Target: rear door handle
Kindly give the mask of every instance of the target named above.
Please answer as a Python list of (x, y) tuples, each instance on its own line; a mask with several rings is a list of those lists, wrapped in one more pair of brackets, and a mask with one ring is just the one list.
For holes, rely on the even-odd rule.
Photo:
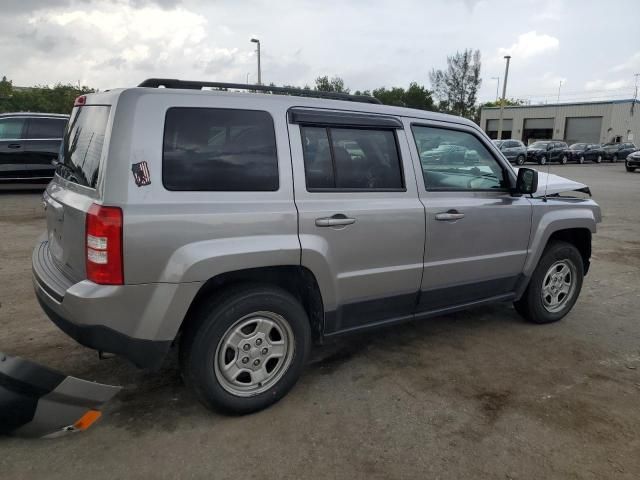
[(11, 143), (13, 144), (8, 144), (8, 148), (13, 149), (17, 149), (21, 148), (21, 145), (19, 144)]
[(459, 212), (456, 210), (450, 210), (446, 212), (437, 213), (435, 217), (437, 221), (453, 221), (458, 220), (464, 218), (464, 213)]
[(353, 224), (357, 220), (354, 218), (349, 218), (342, 214), (337, 214), (331, 217), (327, 217), (317, 218), (315, 221), (315, 225), (319, 227), (323, 227), (344, 226)]

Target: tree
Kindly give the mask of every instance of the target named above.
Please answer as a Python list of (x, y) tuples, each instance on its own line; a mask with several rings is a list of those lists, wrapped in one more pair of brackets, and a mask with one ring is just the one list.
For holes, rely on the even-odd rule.
[(429, 76), (435, 96), (440, 102), (440, 109), (458, 115), (470, 118), (474, 116), (476, 107), (477, 93), (481, 84), (480, 72), (481, 68), (480, 51), (476, 50), (466, 49), (463, 53), (457, 51), (455, 55), (447, 57), (447, 70), (432, 70)]
[(426, 110), (434, 110), (435, 106), (430, 91), (423, 86), (419, 85), (415, 82), (411, 82), (407, 90), (400, 87), (393, 87), (388, 90), (384, 87), (373, 90), (373, 96), (379, 100), (384, 104)]
[(73, 107), (73, 104), (76, 97), (83, 94), (94, 92), (95, 90), (87, 86), (58, 83), (52, 87), (44, 85), (18, 89), (12, 86), (12, 83), (4, 77), (0, 84), (0, 112), (25, 111), (49, 113), (70, 113)]
[(316, 77), (314, 90), (326, 92), (349, 93), (350, 89), (345, 87), (343, 79), (337, 76), (332, 77), (331, 80), (326, 74), (325, 76)]
[[(508, 98), (504, 100), (504, 107), (511, 106), (515, 106), (526, 105), (528, 101), (521, 99), (512, 98), (510, 99)], [(486, 102), (480, 105), (480, 108), (485, 108), (500, 107), (501, 99), (496, 101), (492, 101)]]

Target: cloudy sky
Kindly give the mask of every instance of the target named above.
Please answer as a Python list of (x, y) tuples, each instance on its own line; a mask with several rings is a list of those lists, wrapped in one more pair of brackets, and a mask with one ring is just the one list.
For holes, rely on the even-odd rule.
[(341, 76), (352, 90), (406, 85), (413, 80), (429, 86), (428, 73), (433, 68), (445, 68), (447, 55), (466, 48), (480, 49), (483, 62), (481, 100), (495, 100), (496, 82), (492, 77), (504, 76), (504, 54), (512, 55), (508, 95), (537, 102), (555, 101), (560, 80), (562, 101), (610, 98), (627, 98), (633, 95), (634, 73), (640, 73), (640, 0), (505, 0), (401, 0), (389, 1), (367, 0), (228, 0), (3, 0), (0, 21), (0, 74), (12, 79), (15, 85), (51, 84), (58, 82), (78, 82), (102, 89), (135, 85), (148, 76), (240, 82), (257, 81), (255, 47), (248, 39), (256, 35), (262, 42), (263, 83), (311, 85), (315, 77), (326, 74)]

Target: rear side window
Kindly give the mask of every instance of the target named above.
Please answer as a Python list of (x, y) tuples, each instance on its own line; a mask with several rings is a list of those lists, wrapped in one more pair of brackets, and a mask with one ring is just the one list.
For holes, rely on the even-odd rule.
[(307, 189), (388, 190), (403, 189), (404, 187), (400, 162), (394, 131), (351, 128), (332, 128), (303, 126), (301, 129)]
[(168, 190), (189, 191), (274, 191), (279, 189), (278, 167), (276, 143), (273, 119), (267, 112), (249, 110), (175, 107), (167, 111), (165, 123), (163, 151), (163, 184)]
[(0, 120), (0, 140), (4, 140), (19, 139), (23, 138), (22, 134), (25, 121), (25, 118), (5, 118)]
[(27, 139), (62, 139), (67, 120), (65, 119), (42, 118), (30, 118), (27, 135)]
[(63, 178), (83, 186), (92, 188), (96, 187), (100, 166), (100, 162), (105, 140), (105, 135), (111, 107), (103, 105), (87, 105), (74, 108), (64, 133), (63, 143), (56, 173)]

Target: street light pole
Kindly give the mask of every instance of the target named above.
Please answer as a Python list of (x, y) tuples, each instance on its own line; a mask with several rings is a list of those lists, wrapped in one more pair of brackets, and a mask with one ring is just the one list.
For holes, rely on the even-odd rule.
[(560, 97), (560, 93), (562, 84), (562, 80), (559, 81), (559, 86), (557, 98), (557, 103), (559, 103)]
[(506, 59), (506, 63), (504, 79), (503, 86), (502, 98), (500, 104), (500, 110), (498, 130), (497, 139), (502, 140), (503, 117), (504, 113), (504, 105), (505, 101), (507, 84), (509, 67), (510, 61), (511, 56), (507, 55), (503, 57)]
[(491, 77), (492, 80), (497, 80), (496, 91), (496, 103), (498, 102), (499, 94), (500, 77)]
[(252, 43), (256, 43), (257, 45), (257, 53), (258, 73), (258, 79), (257, 84), (259, 85), (263, 84), (261, 82), (261, 57), (260, 44), (260, 40), (252, 37), (251, 41)]

